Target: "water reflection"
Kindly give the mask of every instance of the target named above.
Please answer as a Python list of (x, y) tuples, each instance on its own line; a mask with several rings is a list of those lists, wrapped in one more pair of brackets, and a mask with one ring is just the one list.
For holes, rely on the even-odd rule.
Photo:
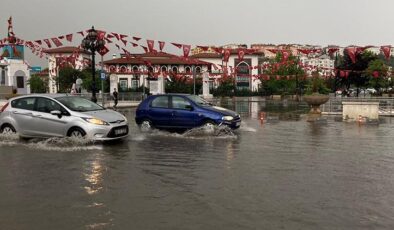
[(101, 190), (103, 189), (102, 183), (103, 181), (103, 177), (102, 179), (103, 174), (102, 157), (98, 154), (95, 159), (91, 162), (87, 162), (85, 168), (86, 173), (84, 173), (85, 179), (85, 180), (90, 183), (88, 185), (84, 187), (86, 191), (89, 195), (93, 195), (97, 193)]

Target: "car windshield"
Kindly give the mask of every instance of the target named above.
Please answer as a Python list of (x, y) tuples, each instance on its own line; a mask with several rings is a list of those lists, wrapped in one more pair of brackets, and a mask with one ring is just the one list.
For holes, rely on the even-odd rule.
[(188, 98), (197, 104), (201, 105), (205, 105), (207, 106), (212, 105), (212, 104), (206, 101), (202, 98), (196, 95), (191, 95), (187, 96)]
[(73, 111), (82, 112), (94, 111), (99, 110), (104, 110), (104, 108), (95, 103), (84, 98), (79, 97), (75, 96), (66, 96), (64, 97), (60, 97), (54, 98), (57, 100), (69, 109)]

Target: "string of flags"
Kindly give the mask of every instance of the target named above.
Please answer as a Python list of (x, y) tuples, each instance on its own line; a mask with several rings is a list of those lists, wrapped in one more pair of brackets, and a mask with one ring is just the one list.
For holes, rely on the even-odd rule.
[[(149, 66), (149, 62), (139, 55), (133, 54), (126, 49), (134, 49), (140, 47), (146, 53), (155, 53), (162, 52), (168, 43), (181, 50), (184, 55), (173, 55), (173, 58), (178, 58), (193, 61), (190, 57), (191, 45), (174, 42), (157, 41), (152, 39), (143, 39), (140, 37), (112, 32), (108, 32), (101, 30), (97, 30), (99, 39), (105, 40), (107, 44), (113, 43), (118, 50), (122, 50), (128, 59), (131, 57), (142, 60)], [(41, 58), (46, 57), (46, 49), (63, 47), (65, 45), (69, 45), (74, 42), (76, 34), (84, 38), (87, 33), (91, 30), (89, 29), (48, 38), (33, 40), (26, 40), (15, 36), (12, 23), (12, 16), (8, 21), (8, 37), (0, 39), (0, 47), (6, 46), (10, 46), (17, 52), (16, 45), (23, 45), (30, 49), (32, 53)], [(244, 59), (245, 55), (257, 53), (257, 49), (238, 48), (234, 49), (228, 48), (196, 45), (195, 47), (204, 51), (212, 50), (221, 57), (223, 61), (226, 65), (218, 66), (212, 63), (212, 67), (216, 70), (221, 68), (223, 70), (221, 74), (225, 73), (230, 75), (246, 67), (227, 67), (227, 63), (231, 54), (237, 54), (240, 61)], [(286, 49), (267, 49), (267, 51), (275, 54), (280, 53), (282, 57), (282, 63), (268, 64), (263, 64), (247, 67), (249, 70), (256, 69), (260, 70), (261, 74), (256, 75), (251, 77), (264, 78), (263, 76), (271, 76), (262, 73), (269, 68), (278, 69), (281, 65), (295, 64), (288, 61), (291, 51)], [(74, 63), (80, 57), (81, 47), (79, 46), (77, 50), (70, 55), (57, 57), (56, 62), (60, 64), (69, 63)], [(367, 46), (363, 47), (357, 46), (344, 47), (352, 62), (355, 63), (358, 54), (369, 48), (377, 46)], [(348, 70), (339, 70), (319, 67), (319, 70), (328, 71), (324, 76), (334, 76), (347, 77), (350, 73), (356, 71)], [(306, 55), (323, 53), (323, 49), (310, 48), (312, 49), (297, 49), (298, 52)], [(384, 45), (379, 47), (385, 57), (389, 59), (391, 55), (392, 45)], [(298, 63), (300, 67), (307, 71), (313, 70), (317, 70), (315, 66)], [(330, 47), (325, 51), (331, 55), (340, 50), (340, 47)], [(108, 45), (98, 52), (103, 55), (109, 52)], [(374, 72), (372, 76), (379, 76), (379, 73)], [(146, 46), (142, 43), (146, 40)], [(82, 60), (88, 64), (88, 60)], [(292, 77), (285, 76), (286, 79)], [(215, 73), (210, 74), (215, 76)], [(230, 71), (226, 70), (230, 68)]]

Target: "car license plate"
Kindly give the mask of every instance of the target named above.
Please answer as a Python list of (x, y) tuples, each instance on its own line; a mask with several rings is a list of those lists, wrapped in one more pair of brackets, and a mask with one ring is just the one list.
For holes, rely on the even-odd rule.
[(120, 128), (122, 129), (117, 129), (114, 131), (115, 135), (119, 135), (127, 133), (127, 132), (126, 128)]

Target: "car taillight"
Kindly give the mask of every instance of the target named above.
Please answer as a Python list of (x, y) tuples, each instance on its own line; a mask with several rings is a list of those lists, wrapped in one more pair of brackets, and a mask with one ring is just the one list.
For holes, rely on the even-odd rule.
[(0, 110), (0, 112), (3, 112), (7, 107), (9, 103), (7, 102)]

